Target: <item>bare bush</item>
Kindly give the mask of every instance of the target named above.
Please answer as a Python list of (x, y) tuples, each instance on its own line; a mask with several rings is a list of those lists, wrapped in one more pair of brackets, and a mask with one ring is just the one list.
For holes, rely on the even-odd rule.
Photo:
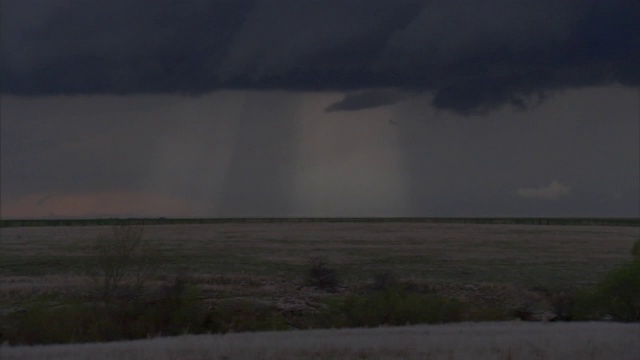
[(398, 286), (399, 283), (396, 274), (388, 270), (386, 271), (379, 272), (373, 275), (373, 283), (370, 288), (375, 291), (379, 291), (388, 289), (395, 286)]
[(145, 284), (158, 270), (160, 262), (158, 261), (159, 251), (157, 247), (152, 246), (151, 242), (144, 237), (144, 229), (139, 226), (113, 226), (110, 236), (102, 237), (95, 240), (89, 250), (89, 262), (85, 268), (86, 274), (91, 277), (98, 293), (105, 300), (109, 300), (120, 295), (139, 295), (143, 289)]
[(325, 260), (319, 258), (315, 258), (310, 261), (310, 267), (308, 271), (308, 276), (307, 280), (308, 284), (315, 287), (319, 289), (330, 291), (336, 291), (339, 284), (338, 274), (336, 270), (327, 266)]

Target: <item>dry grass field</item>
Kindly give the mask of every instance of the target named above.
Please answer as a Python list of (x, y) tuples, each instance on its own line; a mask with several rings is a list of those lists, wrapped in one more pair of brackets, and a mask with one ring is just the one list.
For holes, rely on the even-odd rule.
[[(640, 235), (639, 227), (611, 226), (390, 223), (227, 223), (198, 225), (144, 225), (144, 236), (152, 245), (158, 271), (149, 281), (149, 287), (160, 289), (180, 277), (197, 287), (197, 300), (204, 314), (212, 311), (220, 316), (217, 331), (326, 328), (352, 326), (342, 318), (332, 318), (333, 310), (347, 311), (347, 318), (369, 306), (385, 304), (388, 299), (368, 295), (384, 273), (410, 292), (406, 295), (393, 293), (394, 306), (411, 306), (413, 300), (423, 304), (418, 312), (438, 313), (428, 307), (446, 304), (429, 298), (430, 294), (462, 301), (463, 310), (453, 317), (436, 317), (423, 322), (511, 320), (522, 309), (540, 315), (533, 320), (545, 320), (544, 314), (554, 313), (554, 299), (597, 284), (609, 272), (631, 259), (630, 249)], [(169, 359), (249, 359), (304, 358), (327, 359), (367, 358), (442, 359), (637, 359), (640, 330), (638, 325), (610, 323), (496, 323), (486, 322), (365, 330), (328, 330), (199, 336), (81, 346), (2, 347), (1, 359), (82, 359), (86, 358)], [(86, 270), (90, 245), (111, 235), (111, 226), (61, 226), (57, 227), (0, 227), (0, 315), (24, 320), (25, 330), (16, 331), (18, 343), (32, 344), (49, 335), (39, 333), (42, 319), (65, 327), (65, 311), (85, 322), (66, 299), (82, 299), (91, 283)], [(337, 274), (340, 283), (333, 291), (309, 286), (307, 277), (312, 259), (320, 259)], [(166, 335), (141, 331), (132, 338), (115, 335), (111, 340)], [(155, 321), (136, 313), (138, 327)], [(351, 296), (353, 308), (335, 306)], [(69, 342), (68, 338), (49, 337), (43, 342)], [(30, 317), (30, 309), (41, 309), (44, 303), (46, 311)], [(397, 319), (383, 324), (408, 324)], [(80, 335), (71, 332), (71, 342)], [(212, 329), (201, 327), (200, 333)], [(46, 314), (53, 307), (57, 312)]]
[[(165, 275), (186, 274), (199, 280), (215, 296), (298, 296), (310, 258), (322, 258), (339, 273), (344, 290), (369, 282), (377, 273), (390, 272), (399, 278), (443, 288), (459, 285), (489, 284), (527, 289), (568, 290), (595, 283), (608, 271), (629, 259), (629, 249), (640, 234), (638, 227), (513, 225), (382, 223), (274, 223), (266, 224), (158, 225), (144, 227), (145, 236), (162, 249), (162, 271)], [(54, 290), (71, 291), (82, 284), (83, 277), (78, 274), (78, 267), (86, 253), (86, 247), (95, 238), (108, 235), (111, 227), (83, 226), (79, 227), (31, 227), (0, 228), (0, 303)]]

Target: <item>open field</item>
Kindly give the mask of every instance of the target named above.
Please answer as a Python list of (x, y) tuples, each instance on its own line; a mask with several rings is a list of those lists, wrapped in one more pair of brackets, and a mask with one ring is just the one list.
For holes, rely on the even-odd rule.
[[(92, 285), (85, 269), (96, 261), (88, 250), (94, 240), (109, 238), (112, 226), (0, 227), (0, 318), (7, 321), (0, 330), (17, 343), (28, 343), (108, 340), (183, 333), (181, 326), (170, 330), (145, 330), (149, 326), (159, 329), (168, 329), (157, 317), (165, 313), (163, 306), (172, 306), (187, 328), (202, 332), (299, 329), (472, 321), (509, 320), (517, 317), (535, 320), (560, 318), (578, 290), (593, 287), (606, 274), (631, 259), (630, 249), (640, 234), (639, 227), (547, 225), (410, 223), (242, 223), (143, 225), (144, 237), (151, 242), (158, 271), (149, 279), (148, 288), (157, 290), (146, 295), (135, 310), (129, 310), (127, 303), (117, 305), (125, 318), (136, 317), (121, 330), (101, 334), (103, 325), (87, 326), (100, 320), (95, 309), (101, 303), (88, 296)], [(309, 286), (308, 277), (311, 261), (320, 258), (339, 278), (338, 287), (330, 289)], [(43, 320), (64, 327), (66, 316), (73, 316), (79, 329), (60, 337), (41, 332), (38, 327)], [(179, 303), (166, 303), (168, 291), (181, 290)], [(185, 292), (175, 280), (185, 278), (191, 292)], [(375, 306), (381, 311), (371, 317), (367, 308)], [(382, 281), (385, 292), (375, 293)]]
[[(469, 284), (490, 283), (509, 284), (529, 288), (565, 289), (594, 284), (605, 273), (629, 258), (629, 249), (640, 234), (638, 227), (449, 224), (392, 223), (274, 223), (266, 224), (155, 225), (145, 227), (145, 236), (163, 250), (162, 269), (166, 274), (188, 274), (213, 283), (223, 277), (231, 283), (234, 278), (238, 283), (249, 282), (254, 293), (262, 287), (267, 291), (275, 286), (300, 283), (311, 258), (320, 257), (337, 269), (346, 286), (369, 281), (378, 272), (389, 271), (401, 278), (434, 284), (448, 282)], [(84, 226), (76, 227), (0, 228), (0, 287), (5, 295), (55, 286), (73, 287), (78, 279), (77, 266), (85, 257), (88, 244), (95, 238), (109, 235), (110, 226)]]
[(86, 360), (119, 359), (135, 360), (218, 359), (432, 359), (461, 360), (465, 359), (484, 360), (492, 359), (509, 360), (549, 359), (568, 360), (635, 360), (640, 358), (640, 324), (598, 323), (537, 323), (507, 322), (503, 323), (467, 323), (440, 325), (364, 329), (316, 330), (188, 336), (98, 344), (41, 346), (31, 347), (10, 347), (0, 348), (0, 356), (4, 360), (33, 359)]

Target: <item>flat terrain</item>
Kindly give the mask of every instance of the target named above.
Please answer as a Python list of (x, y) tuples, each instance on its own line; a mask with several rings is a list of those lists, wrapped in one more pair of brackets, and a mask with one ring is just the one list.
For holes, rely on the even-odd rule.
[[(382, 272), (392, 272), (397, 278), (446, 290), (449, 284), (457, 284), (461, 291), (477, 292), (479, 283), (538, 290), (563, 291), (594, 284), (608, 271), (630, 259), (630, 247), (640, 235), (639, 227), (609, 226), (436, 224), (412, 223), (300, 223), (232, 224), (199, 225), (160, 225), (144, 226), (145, 235), (160, 251), (161, 273), (167, 277), (182, 274), (196, 279), (211, 297), (261, 297), (283, 301), (304, 295), (303, 286), (310, 259), (323, 258), (328, 265), (336, 269), (341, 280), (343, 292), (371, 282), (374, 276)], [(84, 281), (78, 270), (85, 257), (88, 244), (96, 238), (109, 235), (111, 228), (107, 226), (75, 226), (71, 227), (21, 227), (0, 229), (0, 302), (15, 301), (23, 297), (60, 289), (72, 290)]]
[(487, 360), (491, 359), (512, 360), (552, 359), (563, 360), (637, 360), (640, 356), (640, 324), (598, 323), (545, 323), (504, 322), (500, 323), (462, 323), (456, 324), (365, 329), (317, 330), (189, 336), (98, 344), (41, 346), (31, 347), (0, 347), (0, 357), (4, 360), (33, 359), (85, 360), (122, 359), (137, 360), (206, 359), (378, 359)]
[[(640, 236), (640, 228), (628, 226), (601, 226), (399, 223), (278, 223), (144, 225), (143, 230), (158, 270), (147, 284), (150, 289), (165, 289), (179, 277), (198, 288), (198, 303), (206, 307), (200, 320), (213, 313), (223, 331), (330, 328), (343, 323), (347, 299), (371, 293), (377, 281), (391, 278), (413, 294), (435, 294), (443, 298), (461, 300), (460, 319), (480, 321), (513, 319), (546, 320), (561, 317), (560, 303), (582, 288), (592, 288), (606, 273), (631, 259), (630, 248)], [(14, 347), (0, 346), (0, 359), (198, 359), (205, 358), (228, 359), (356, 359), (637, 359), (640, 354), (640, 328), (638, 324), (598, 323), (530, 323), (508, 321), (500, 323), (486, 322), (392, 328), (324, 330), (191, 336), (102, 344)], [(0, 329), (27, 340), (15, 343), (38, 343), (43, 317), (75, 309), (66, 299), (83, 299), (95, 289), (85, 270), (95, 262), (89, 250), (94, 241), (109, 238), (113, 229), (109, 226), (0, 227), (0, 319), (24, 319)], [(312, 261), (319, 258), (338, 275), (339, 285), (334, 291), (310, 287), (306, 281)], [(50, 316), (49, 326), (68, 326), (68, 317), (57, 319)], [(441, 311), (413, 307), (423, 313)]]

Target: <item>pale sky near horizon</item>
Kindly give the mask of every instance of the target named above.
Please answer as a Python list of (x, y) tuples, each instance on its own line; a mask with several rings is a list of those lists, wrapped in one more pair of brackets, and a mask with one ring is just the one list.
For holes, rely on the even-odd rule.
[(0, 98), (0, 218), (119, 217), (238, 217), (503, 216), (639, 217), (640, 213), (640, 40), (640, 8), (632, 2), (567, 0), (554, 2), (517, 0), (518, 6), (496, 0), (480, 5), (473, 2), (359, 0), (331, 3), (310, 1), (187, 1), (179, 4), (166, 1), (30, 1), (2, 0), (2, 82)]

